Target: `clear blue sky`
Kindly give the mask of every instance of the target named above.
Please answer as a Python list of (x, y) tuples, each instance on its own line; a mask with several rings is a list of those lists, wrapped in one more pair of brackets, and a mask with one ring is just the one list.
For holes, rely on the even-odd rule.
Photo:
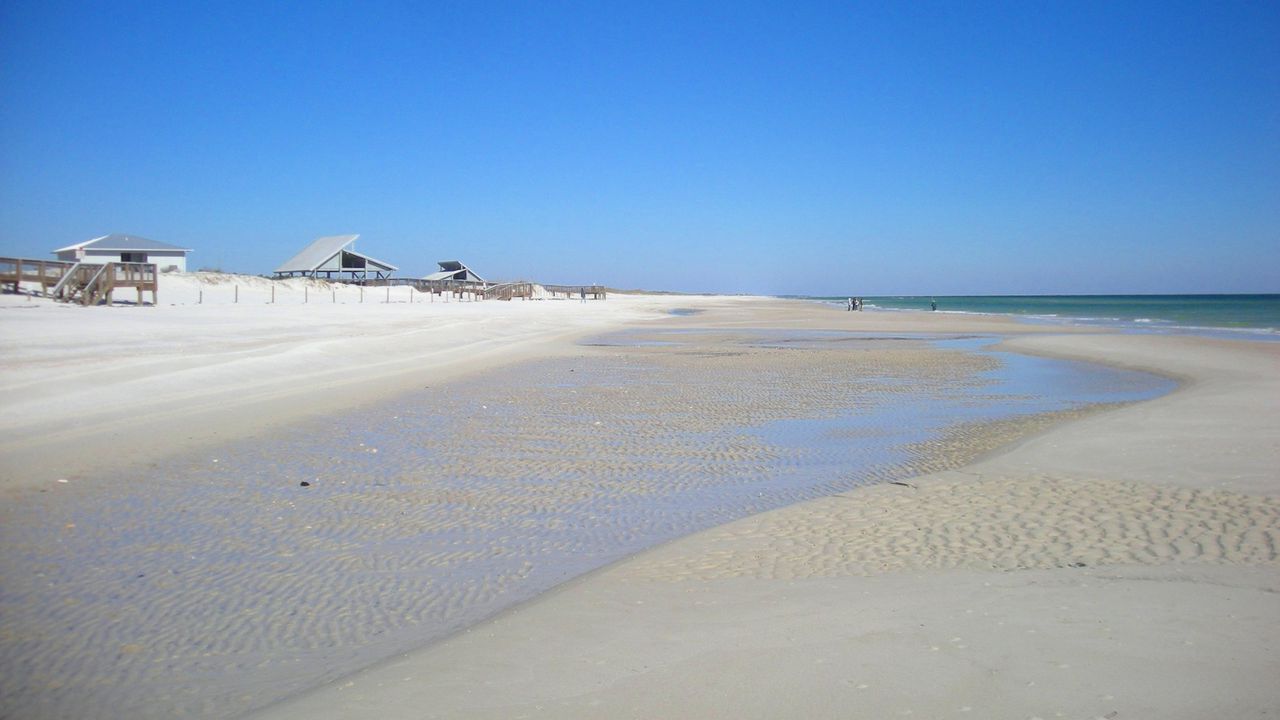
[(420, 276), (442, 259), (461, 259), (488, 277), (698, 291), (833, 294), (1280, 291), (1280, 2), (726, 3), (595, 2), (105, 3), (6, 0), (0, 4), (0, 253), (47, 258), (51, 248), (120, 231), (194, 248), (191, 264), (263, 274), (320, 234), (361, 233), (357, 248)]

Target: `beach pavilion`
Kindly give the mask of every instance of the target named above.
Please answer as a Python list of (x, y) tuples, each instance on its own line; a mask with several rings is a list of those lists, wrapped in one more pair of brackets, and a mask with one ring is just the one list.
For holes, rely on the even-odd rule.
[(133, 235), (121, 234), (109, 234), (54, 250), (53, 254), (61, 261), (100, 265), (111, 263), (154, 263), (160, 271), (185, 272), (187, 268), (187, 254), (193, 250)]
[(274, 273), (277, 278), (300, 276), (317, 278), (359, 281), (372, 279), (379, 280), (389, 278), (398, 267), (355, 251), (354, 244), (359, 235), (353, 234), (321, 237), (317, 239), (290, 259), (275, 269)]
[(452, 260), (450, 261), (438, 261), (440, 271), (428, 275), (422, 279), (429, 281), (443, 281), (448, 280), (482, 284), (486, 281), (460, 261)]

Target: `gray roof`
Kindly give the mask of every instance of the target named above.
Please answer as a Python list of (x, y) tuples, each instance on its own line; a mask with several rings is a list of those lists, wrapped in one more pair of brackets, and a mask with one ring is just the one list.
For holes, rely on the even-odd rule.
[(174, 251), (191, 252), (191, 248), (184, 248), (132, 235), (122, 234), (110, 234), (55, 250), (55, 254), (80, 249), (88, 249), (104, 251)]
[(320, 237), (276, 269), (274, 273), (311, 272), (323, 265), (337, 254), (343, 251), (359, 256), (372, 263), (394, 270), (399, 269), (389, 264), (354, 251), (349, 248), (359, 236), (358, 234)]
[(478, 282), (485, 282), (482, 278), (472, 270), (460, 261), (453, 260), (449, 261), (439, 261), (440, 271), (427, 275), (423, 279), (429, 281), (436, 281), (450, 279), (462, 272), (467, 281)]
[(308, 272), (313, 271), (356, 240), (359, 235), (349, 235), (327, 236), (318, 238), (294, 256), (275, 269), (276, 273), (291, 272)]

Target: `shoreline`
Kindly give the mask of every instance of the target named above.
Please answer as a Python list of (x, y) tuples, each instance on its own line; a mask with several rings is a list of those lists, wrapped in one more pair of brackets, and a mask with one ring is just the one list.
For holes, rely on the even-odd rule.
[[(1082, 338), (1086, 347), (1070, 347), (1073, 337), (1006, 337), (1002, 347), (1150, 371), (1180, 380), (1168, 395), (1051, 427), (957, 470), (925, 475), (911, 489), (878, 485), (767, 512), (667, 543), (585, 575), (449, 639), (259, 712), (252, 717), (337, 716), (357, 709), (397, 717), (429, 702), (435, 717), (499, 717), (521, 712), (558, 717), (630, 715), (678, 717), (769, 717), (785, 711), (821, 717), (842, 716), (831, 685), (801, 676), (779, 682), (778, 643), (802, 632), (819, 644), (823, 624), (843, 625), (851, 648), (822, 647), (863, 674), (846, 697), (866, 716), (885, 716), (909, 710), (913, 692), (892, 681), (898, 670), (872, 670), (874, 658), (911, 656), (904, 669), (930, 658), (912, 647), (895, 607), (913, 595), (947, 603), (999, 580), (1006, 592), (1025, 594), (1038, 586), (1057, 586), (1065, 600), (1089, 605), (1092, 593), (1106, 592), (1101, 614), (1123, 616), (1135, 627), (1183, 625), (1200, 639), (1194, 655), (1172, 657), (1175, 680), (1156, 681), (1159, 691), (1137, 693), (1122, 701), (1113, 693), (1079, 696), (987, 679), (983, 691), (924, 692), (924, 703), (941, 715), (976, 708), (990, 716), (1015, 717), (1062, 706), (1070, 716), (1104, 715), (1109, 707), (1156, 711), (1167, 717), (1201, 717), (1206, 708), (1247, 716), (1280, 700), (1264, 680), (1277, 668), (1267, 649), (1277, 639), (1271, 626), (1229, 621), (1239, 611), (1280, 619), (1280, 608), (1268, 598), (1280, 588), (1275, 555), (1280, 488), (1271, 471), (1280, 461), (1273, 439), (1280, 430), (1276, 410), (1262, 405), (1263, 419), (1242, 441), (1254, 451), (1223, 472), (1201, 475), (1184, 447), (1159, 463), (1148, 446), (1139, 461), (1119, 462), (1115, 453), (1098, 461), (1124, 484), (1236, 494), (1258, 513), (1253, 532), (1273, 538), (1261, 561), (1116, 563), (993, 572), (960, 568), (778, 577), (757, 575), (761, 555), (778, 563), (779, 548), (768, 549), (779, 525), (761, 531), (761, 522), (782, 517), (809, 527), (816, 509), (853, 500), (976, 482), (995, 473), (1026, 479), (1040, 474), (1095, 475), (1097, 462), (1067, 461), (1054, 445), (1087, 442), (1138, 416), (1161, 416), (1206, 404), (1197, 394), (1264, 377), (1272, 389), (1280, 387), (1273, 349), (1249, 342), (1208, 341), (1236, 378), (1205, 370), (1213, 362), (1135, 358), (1168, 340), (1106, 335), (1112, 346), (1099, 353), (1098, 338)], [(1021, 661), (1047, 653), (1079, 662), (1101, 664), (1112, 677), (1093, 672), (1091, 683), (1151, 681), (1146, 663), (1118, 667), (1072, 644), (1071, 636), (1053, 633), (1052, 612), (1018, 597), (1001, 610), (1025, 623), (1024, 632), (1050, 636), (1046, 647), (1029, 647), (1021, 636), (1001, 637)], [(1188, 676), (1188, 662), (1229, 649), (1234, 659), (1211, 678)], [(697, 573), (725, 563), (725, 552), (744, 554), (747, 574), (697, 578)], [(901, 628), (902, 638), (877, 641), (875, 653), (859, 646), (866, 638), (884, 636), (875, 624)], [(1124, 603), (1133, 595), (1174, 608), (1162, 613)], [(949, 613), (912, 603), (923, 616), (946, 625)], [(710, 693), (723, 702), (699, 699), (726, 682), (741, 699)], [(673, 556), (685, 566), (685, 579), (671, 581)], [(1214, 590), (1225, 583), (1241, 589), (1234, 597), (1223, 597)], [(826, 517), (818, 527), (838, 533), (841, 520)], [(951, 680), (966, 673), (948, 666), (936, 669)], [(967, 646), (956, 636), (947, 648), (961, 655)], [(857, 598), (853, 611), (835, 604), (840, 597)], [(1223, 443), (1219, 435), (1187, 444), (1205, 446)], [(724, 627), (735, 617), (742, 621), (742, 633)], [(1127, 633), (1126, 642), (1141, 645), (1143, 633)], [(1173, 343), (1195, 347), (1200, 339), (1177, 338)], [(861, 622), (856, 614), (878, 614), (877, 622)], [(479, 675), (479, 665), (493, 662), (497, 668)], [(1149, 431), (1136, 433), (1135, 440), (1150, 442)], [(743, 548), (744, 537), (755, 537), (758, 544)], [(1078, 693), (1079, 678), (1063, 684)], [(945, 646), (929, 645), (923, 653), (936, 653)], [(1185, 687), (1206, 696), (1195, 702)], [(869, 591), (879, 600), (861, 605)], [(1247, 682), (1223, 676), (1242, 672)], [(790, 633), (769, 627), (784, 622)], [(881, 693), (867, 693), (879, 681)]]
[[(467, 636), (492, 624), (500, 624), (525, 612), (549, 603), (555, 603), (558, 596), (579, 592), (579, 586), (589, 585), (618, 571), (698, 536), (762, 515), (785, 511), (798, 506), (825, 500), (848, 493), (857, 493), (890, 484), (897, 485), (902, 483), (877, 482), (837, 494), (803, 501), (671, 539), (654, 546), (635, 551), (601, 566), (573, 576), (535, 595), (519, 601), (473, 623), (460, 627), (413, 650), (383, 659), (333, 680), (311, 687), (248, 712), (243, 718), (306, 717), (317, 711), (307, 698), (316, 693), (327, 693), (337, 688), (355, 687), (356, 678), (379, 673), (386, 668), (399, 668), (405, 659), (430, 653), (440, 646), (465, 640)], [(975, 465), (1009, 452), (1026, 443), (1051, 433), (1063, 425), (1099, 412), (1104, 413), (1144, 401), (1133, 401), (1099, 409), (1092, 407), (1084, 408), (1080, 418), (1064, 420), (1049, 420), (1047, 427), (1022, 435), (994, 449), (981, 452), (971, 464)], [(938, 473), (963, 472), (963, 468), (911, 477), (911, 483)], [(301, 702), (309, 703), (305, 709), (294, 710), (291, 705)], [(337, 711), (337, 717), (350, 717), (342, 711)], [(1042, 417), (1038, 414), (1026, 417), (1033, 420)]]
[[(1012, 448), (1046, 434), (1073, 420), (1133, 405), (1144, 400), (1122, 400), (1109, 403), (1091, 402), (1083, 406), (1064, 410), (1019, 414), (995, 420), (972, 420), (944, 427), (941, 435), (917, 444), (923, 447), (935, 442), (970, 445), (978, 442), (979, 448), (970, 461), (960, 464), (961, 468), (1001, 454)], [(571, 576), (533, 595), (506, 606), (482, 618), (459, 627), (408, 652), (415, 655), (466, 637), (475, 630), (538, 605), (598, 576), (640, 560), (648, 555), (706, 532), (754, 517), (821, 500), (828, 496), (820, 497), (777, 508), (666, 540), (656, 545), (629, 552), (606, 564)], [(315, 692), (342, 685), (352, 678), (369, 673), (396, 661), (398, 656), (392, 656), (328, 682), (301, 691), (252, 711), (245, 717), (273, 717), (279, 706), (286, 706)], [(921, 450), (920, 455), (926, 463), (952, 465), (949, 454)], [(859, 492), (864, 489), (878, 487), (890, 481), (881, 479), (868, 481), (866, 485), (841, 492)], [(966, 434), (955, 440), (950, 439), (951, 432), (978, 429), (977, 437)], [(995, 430), (998, 426), (1008, 426), (1003, 433)], [(918, 475), (903, 475), (913, 481)], [(984, 448), (983, 440), (992, 447)]]
[[(1256, 317), (1249, 323), (1222, 324), (1222, 320), (1230, 311), (1220, 310), (1211, 317), (1190, 318), (1182, 312), (1181, 306), (1188, 301), (1194, 303), (1201, 298), (1229, 301), (1280, 301), (1280, 295), (1261, 293), (1236, 294), (1142, 295), (1007, 295), (985, 296), (942, 296), (941, 301), (956, 301), (960, 304), (988, 305), (1013, 300), (1034, 304), (1055, 301), (1104, 303), (1090, 307), (1063, 307), (1034, 309), (1025, 305), (1014, 309), (941, 307), (934, 312), (945, 314), (982, 315), (1015, 319), (1022, 323), (1055, 327), (1081, 327), (1096, 330), (1144, 334), (1209, 337), (1253, 341), (1280, 341), (1280, 319), (1273, 308), (1268, 318)], [(869, 305), (868, 310), (874, 312), (928, 312), (926, 296), (908, 297), (876, 297), (869, 300), (889, 300), (907, 304), (897, 306)], [(1148, 303), (1152, 300), (1177, 301), (1167, 307), (1144, 307), (1140, 314), (1122, 306), (1132, 302)], [(787, 296), (795, 299), (842, 306), (843, 298)], [(1121, 307), (1105, 307), (1106, 302), (1121, 303)], [(1257, 313), (1260, 308), (1242, 309), (1247, 313)], [(1085, 309), (1095, 311), (1089, 314), (1079, 313)], [(1130, 315), (1115, 315), (1128, 310)]]
[[(227, 295), (228, 279), (211, 285), (194, 276), (164, 276), (162, 292), (175, 303), (145, 308), (71, 307), (48, 300), (9, 295), (0, 297), (0, 346), (11, 359), (0, 371), (0, 389), (7, 412), (0, 420), (0, 493), (37, 488), (49, 482), (117, 471), (175, 454), (254, 435), (278, 427), (392, 398), (407, 389), (441, 383), (529, 360), (572, 354), (574, 340), (610, 330), (678, 320), (671, 312), (690, 306), (700, 311), (679, 321), (727, 327), (838, 328), (869, 332), (907, 332), (1005, 334), (1073, 332), (1077, 330), (1031, 326), (998, 316), (818, 312), (794, 313), (796, 306), (822, 304), (758, 296), (613, 295), (608, 301), (583, 303), (563, 301), (354, 304), (299, 304), (304, 281), (271, 282), (248, 277), (235, 297), (194, 299), (208, 287)], [(147, 444), (129, 443), (141, 434), (150, 438)]]
[[(696, 328), (708, 325), (730, 331), (736, 328), (768, 328), (772, 327), (817, 330), (838, 328), (842, 331), (903, 334), (920, 333), (929, 335), (972, 334), (1003, 338), (998, 350), (1011, 349), (1023, 355), (1033, 351), (1056, 357), (1055, 353), (1066, 352), (1076, 352), (1077, 358), (1097, 363), (1100, 352), (1109, 359), (1103, 363), (1119, 367), (1129, 367), (1142, 366), (1142, 356), (1153, 348), (1159, 349), (1172, 343), (1192, 346), (1188, 356), (1172, 363), (1161, 364), (1163, 375), (1175, 375), (1183, 379), (1175, 391), (1166, 396), (1137, 404), (1143, 408), (1170, 398), (1180, 397), (1190, 391), (1197, 391), (1207, 383), (1199, 374), (1203, 369), (1196, 364), (1194, 354), (1208, 348), (1231, 355), (1259, 355), (1265, 358), (1274, 358), (1275, 352), (1268, 350), (1263, 343), (1243, 343), (1243, 345), (1261, 345), (1251, 352), (1243, 351), (1235, 343), (1206, 340), (1202, 343), (1193, 339), (1146, 339), (1118, 334), (1098, 334), (1087, 329), (1067, 334), (1039, 331), (1005, 321), (993, 322), (988, 319), (967, 318), (959, 322), (953, 319), (942, 319), (924, 312), (914, 318), (875, 318), (858, 313), (820, 312), (797, 312), (797, 306), (788, 301), (781, 302), (764, 299), (718, 298), (702, 299), (692, 303), (690, 298), (676, 298), (669, 308), (664, 304), (645, 303), (644, 309), (613, 306), (597, 306), (594, 310), (602, 314), (595, 316), (586, 327), (575, 326), (572, 332), (543, 336), (523, 345), (518, 357), (508, 358), (514, 363), (557, 357), (569, 357), (575, 354), (573, 339), (613, 330), (626, 326), (633, 328), (681, 326), (689, 328)], [(518, 622), (517, 618), (532, 615), (554, 614), (563, 610), (562, 606), (571, 606), (580, 611), (591, 610), (580, 606), (581, 599), (576, 593), (595, 595), (625, 592), (625, 588), (634, 588), (637, 583), (653, 583), (654, 579), (633, 573), (634, 568), (643, 565), (654, 553), (667, 552), (681, 552), (681, 548), (708, 534), (767, 516), (772, 516), (823, 501), (815, 500), (756, 515), (660, 545), (655, 549), (646, 550), (610, 564), (605, 567), (556, 585), (550, 590), (517, 605), (512, 609), (504, 610), (486, 620), (468, 627), (441, 640), (434, 641), (425, 648), (413, 651), (400, 659), (416, 666), (421, 663), (432, 664), (434, 657), (446, 647), (456, 648), (457, 644), (472, 642), (477, 634), (483, 634), (483, 628), (504, 626), (512, 622)], [(370, 698), (366, 696), (361, 702), (379, 703), (385, 702), (381, 709), (393, 716), (406, 713), (411, 704), (429, 700), (434, 703), (440, 697), (441, 687), (412, 689), (379, 677), (379, 672), (398, 672), (393, 669), (399, 661), (393, 659), (380, 662), (363, 671), (343, 678), (340, 685), (331, 684), (293, 696), (280, 705), (269, 705), (265, 710), (266, 716), (273, 716), (278, 712), (288, 714), (295, 705), (304, 706), (315, 703), (317, 698), (329, 697), (329, 701), (320, 701), (321, 706), (328, 702), (335, 702), (331, 709), (336, 713), (342, 699), (331, 697), (336, 692), (342, 692), (341, 688), (352, 682), (363, 685), (369, 681), (380, 686), (379, 690), (391, 688), (389, 695), (384, 698)], [(983, 453), (974, 458), (965, 468), (935, 473), (949, 478), (966, 477), (971, 467), (998, 466), (1009, 455), (1019, 455), (1027, 445), (1052, 445), (1061, 433), (1080, 435), (1067, 431), (1084, 423), (1090, 423), (1136, 406), (1127, 406), (1120, 409), (1092, 415), (1086, 418), (1052, 426), (1049, 430), (1022, 437), (1015, 443), (1002, 445), (999, 450)], [(730, 593), (729, 600), (746, 602), (749, 597), (765, 591), (765, 587), (755, 587), (753, 583), (759, 583), (760, 579), (746, 578), (747, 586)], [(528, 321), (523, 318), (500, 321), (494, 336), (494, 343), (500, 343), (511, 336), (502, 336), (502, 332), (510, 333), (514, 329), (528, 329), (523, 327)], [(32, 483), (15, 485), (11, 483), (6, 486), (6, 491), (12, 491), (11, 497), (20, 500), (24, 493), (33, 490), (39, 484), (38, 480)], [(650, 624), (638, 626), (624, 617), (615, 617), (608, 623), (628, 632), (654, 626)], [(538, 681), (544, 686), (553, 690), (565, 681), (565, 676), (556, 674), (555, 669), (549, 668), (552, 674)], [(498, 649), (474, 648), (477, 659), (486, 653), (498, 652), (502, 657), (513, 648), (502, 645), (503, 639), (498, 637)], [(1172, 472), (1204, 472), (1204, 468), (1197, 468), (1194, 463), (1173, 463)], [(692, 305), (699, 306), (701, 312), (691, 316), (677, 316), (671, 314), (671, 310)], [(484, 709), (460, 702), (453, 707), (461, 715), (470, 716)], [(459, 365), (467, 365), (469, 357), (459, 357), (459, 353), (442, 352), (431, 356), (436, 361), (442, 356), (449, 357)], [(1258, 436), (1265, 440), (1269, 428), (1280, 431), (1280, 427), (1273, 424), (1260, 428), (1256, 428), (1250, 437), (1256, 445)], [(1095, 428), (1085, 431), (1083, 435), (1106, 438), (1113, 437), (1114, 433), (1107, 429), (1099, 430)], [(536, 624), (528, 632), (539, 632), (556, 627), (556, 623), (545, 619)], [(849, 495), (866, 496), (870, 488), (838, 493), (825, 499), (842, 498)], [(579, 311), (583, 309), (567, 305), (558, 307), (543, 306), (537, 313), (557, 312), (568, 309)], [(845, 593), (850, 590), (842, 585), (843, 580), (828, 578), (822, 582), (834, 582), (832, 592)], [(1247, 384), (1252, 382), (1250, 373), (1257, 376), (1257, 368), (1245, 367), (1241, 381)], [(1031, 472), (1023, 465), (1006, 467), (1002, 472), (1014, 474)], [(725, 639), (718, 641), (711, 640), (704, 648), (711, 652), (719, 652)], [(497, 681), (478, 671), (469, 680), (482, 683)], [(654, 708), (649, 714), (657, 714), (681, 716), (673, 708), (665, 707), (660, 710)], [(1116, 463), (1117, 457), (1108, 458), (1105, 453), (1090, 453), (1097, 455), (1099, 464)], [(458, 332), (465, 331), (465, 326), (454, 324), (449, 329), (449, 338), (456, 339)], [(171, 435), (190, 431), (188, 426), (180, 424), (167, 429)], [(294, 364), (282, 363), (277, 366), (277, 372), (295, 370), (298, 366), (294, 357)], [(206, 419), (211, 416), (207, 410), (199, 414), (187, 416), (183, 423), (191, 423), (193, 418)], [(471, 367), (462, 368), (463, 374), (468, 370), (478, 371), (492, 369), (495, 365), (478, 367), (473, 362)], [(469, 309), (491, 315), (503, 307), (493, 308), (477, 308)], [(352, 362), (358, 359), (345, 350), (338, 360)], [(1265, 465), (1271, 456), (1254, 452), (1255, 459)], [(707, 592), (716, 598), (716, 602), (729, 602), (723, 597), (717, 596), (709, 589), (700, 589), (696, 592)], [(563, 330), (563, 319), (556, 319), (551, 326), (552, 330)], [(656, 626), (661, 628), (666, 621), (681, 622), (680, 618), (663, 617)], [(385, 390), (395, 384), (380, 375), (373, 383), (386, 382)], [(1256, 482), (1254, 486), (1275, 493), (1266, 482)], [(837, 531), (845, 520), (828, 518), (825, 522), (835, 522), (834, 527)], [(662, 594), (661, 589), (656, 590), (648, 585), (642, 585), (642, 590), (656, 592), (655, 598)], [(1040, 452), (1041, 456), (1060, 463), (1062, 458)], [(1170, 472), (1169, 463), (1164, 463), (1165, 469), (1158, 468), (1151, 472), (1165, 473)], [(422, 370), (420, 366), (415, 370), (408, 370), (403, 377), (411, 377)], [(453, 683), (466, 683), (468, 679), (455, 674)], [(792, 578), (789, 582), (808, 582), (816, 578)], [(229, 372), (224, 380), (233, 384), (238, 380)], [(589, 715), (584, 709), (566, 710), (570, 716), (580, 712)], [(267, 427), (271, 427), (272, 418), (258, 418)], [(667, 601), (672, 601), (682, 593), (691, 592), (685, 587)], [(754, 551), (777, 554), (776, 549), (765, 548)], [(357, 406), (337, 404), (345, 410), (352, 411)], [(694, 667), (694, 674), (707, 672), (707, 668)], [(208, 442), (224, 442), (225, 438), (206, 438)], [(421, 353), (416, 356), (401, 356), (402, 359), (410, 360), (422, 357)], [(409, 704), (395, 705), (396, 696)], [(927, 482), (916, 488), (910, 488), (914, 492), (923, 490)], [(804, 683), (797, 678), (795, 688), (804, 687)], [(810, 708), (819, 715), (823, 714), (821, 707)], [(504, 716), (507, 712), (491, 709), (498, 716)], [(455, 305), (450, 311), (469, 311)], [(1210, 377), (1208, 384), (1211, 391), (1216, 382)], [(729, 581), (740, 585), (744, 578), (737, 578)], [(657, 574), (660, 581), (667, 570), (660, 570)], [(462, 374), (452, 376), (451, 382), (457, 382)], [(541, 353), (529, 351), (530, 346), (536, 346)], [(697, 584), (705, 581), (695, 578), (689, 582)], [(670, 659), (663, 655), (656, 659), (661, 662)], [(795, 534), (795, 527), (789, 527), (786, 532)], [(900, 507), (894, 514), (901, 516), (904, 512)], [(1264, 370), (1273, 370), (1263, 361)], [(362, 317), (368, 317), (368, 309), (364, 309)], [(765, 579), (767, 585), (778, 581)], [(425, 698), (420, 695), (422, 691), (430, 694)], [(215, 357), (210, 360), (216, 364), (220, 360)], [(1073, 441), (1078, 444), (1083, 441), (1078, 437)], [(685, 716), (697, 716), (697, 713), (686, 713)], [(415, 697), (411, 702), (402, 698)], [(365, 403), (377, 401), (365, 398)], [(565, 651), (571, 654), (575, 651), (570, 648)], [(514, 642), (514, 638), (508, 637), (507, 642)], [(443, 378), (437, 376), (437, 381), (444, 382)], [(52, 482), (49, 478), (44, 478), (43, 482)], [(632, 630), (626, 631), (630, 621)], [(608, 586), (601, 592), (600, 585)], [(109, 444), (110, 437), (102, 439)], [(891, 326), (886, 324), (886, 320), (892, 321)], [(424, 346), (418, 345), (417, 350), (422, 350)], [(307, 381), (309, 377), (305, 376), (300, 380)], [(734, 543), (730, 543), (730, 548), (737, 547)], [(1157, 411), (1162, 411), (1162, 407), (1157, 405)], [(362, 704), (360, 710), (368, 710)], [(657, 605), (648, 602), (651, 608)], [(9, 459), (6, 454), (6, 468)], [(444, 697), (451, 697), (447, 691)], [(521, 705), (513, 700), (514, 705)]]

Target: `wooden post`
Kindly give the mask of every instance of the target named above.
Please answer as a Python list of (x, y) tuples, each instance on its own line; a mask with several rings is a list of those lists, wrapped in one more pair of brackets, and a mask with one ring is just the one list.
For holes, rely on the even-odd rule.
[(272, 282), (271, 287), (271, 304), (275, 304), (275, 287), (274, 282)]
[(15, 260), (15, 269), (14, 290), (15, 294), (20, 293), (21, 288), (20, 287), (22, 276), (22, 260), (19, 258)]
[(202, 304), (203, 300), (203, 291), (202, 288), (199, 292), (198, 300), (198, 304)]
[(336, 304), (336, 289), (331, 288), (331, 299), (333, 304)]
[(360, 287), (360, 303), (363, 303), (364, 293), (364, 287), (362, 284)]
[(234, 303), (238, 303), (238, 285), (234, 285)]
[(309, 292), (309, 288), (306, 286), (304, 286), (304, 304), (308, 304)]
[(413, 304), (413, 297), (414, 289), (411, 285), (409, 288), (409, 304)]
[(390, 304), (390, 286), (388, 283), (386, 290), (386, 304)]

